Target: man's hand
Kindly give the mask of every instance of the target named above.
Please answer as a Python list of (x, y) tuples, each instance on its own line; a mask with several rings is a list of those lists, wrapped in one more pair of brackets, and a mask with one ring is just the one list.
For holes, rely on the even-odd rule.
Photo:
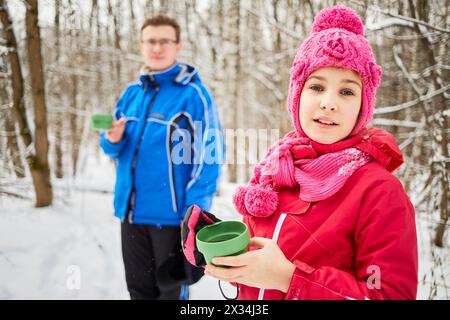
[(262, 249), (253, 250), (237, 256), (219, 257), (213, 258), (212, 262), (217, 265), (221, 265), (232, 266), (229, 268), (223, 268), (212, 265), (207, 265), (204, 273), (223, 281), (241, 283), (250, 286), (268, 289), (274, 289), (287, 292), (289, 287), (292, 276), (295, 270), (295, 265), (288, 260), (275, 242), (270, 239), (259, 237), (253, 237), (250, 242), (250, 246), (260, 247)]
[(114, 120), (112, 127), (106, 133), (106, 138), (109, 142), (114, 143), (119, 143), (122, 138), (124, 132), (125, 126), (125, 118), (123, 117), (118, 121)]

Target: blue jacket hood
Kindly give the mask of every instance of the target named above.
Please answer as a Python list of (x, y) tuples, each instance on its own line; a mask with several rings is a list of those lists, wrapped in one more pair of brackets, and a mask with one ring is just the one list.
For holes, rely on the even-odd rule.
[(139, 81), (140, 85), (146, 88), (150, 85), (161, 85), (167, 82), (174, 82), (182, 85), (186, 85), (193, 81), (200, 81), (200, 78), (198, 74), (198, 71), (195, 67), (185, 63), (177, 62), (171, 67), (165, 70), (159, 71), (152, 71), (147, 68), (149, 67), (143, 67), (140, 74)]

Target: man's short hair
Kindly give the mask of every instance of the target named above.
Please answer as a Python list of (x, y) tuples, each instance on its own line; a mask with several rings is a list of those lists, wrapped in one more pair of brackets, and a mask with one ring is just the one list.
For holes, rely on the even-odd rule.
[(140, 31), (142, 36), (142, 32), (146, 27), (151, 26), (157, 27), (158, 26), (170, 26), (174, 28), (176, 36), (176, 40), (178, 44), (180, 41), (180, 27), (176, 20), (168, 16), (163, 14), (160, 14), (146, 19), (143, 24)]

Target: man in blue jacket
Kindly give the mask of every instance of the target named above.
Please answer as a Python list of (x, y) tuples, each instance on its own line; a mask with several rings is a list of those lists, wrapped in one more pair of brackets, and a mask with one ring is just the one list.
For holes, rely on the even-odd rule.
[(117, 103), (113, 127), (101, 135), (100, 146), (111, 159), (118, 160), (114, 200), (115, 215), (121, 220), (122, 249), (127, 285), (131, 299), (187, 299), (188, 291), (186, 280), (185, 259), (181, 249), (180, 224), (188, 207), (195, 203), (205, 210), (209, 209), (217, 188), (223, 156), (223, 139), (217, 111), (213, 98), (203, 85), (195, 68), (177, 61), (177, 57), (181, 49), (180, 28), (176, 21), (163, 14), (146, 20), (141, 29), (140, 49), (145, 65), (138, 81), (130, 84), (123, 92)]

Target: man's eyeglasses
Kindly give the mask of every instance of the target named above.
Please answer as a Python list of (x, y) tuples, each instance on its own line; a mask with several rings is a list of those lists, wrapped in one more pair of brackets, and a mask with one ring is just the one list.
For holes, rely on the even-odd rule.
[(145, 46), (149, 48), (155, 48), (158, 43), (161, 48), (167, 48), (172, 44), (177, 42), (176, 40), (168, 39), (145, 39), (147, 40), (142, 40), (142, 42)]

